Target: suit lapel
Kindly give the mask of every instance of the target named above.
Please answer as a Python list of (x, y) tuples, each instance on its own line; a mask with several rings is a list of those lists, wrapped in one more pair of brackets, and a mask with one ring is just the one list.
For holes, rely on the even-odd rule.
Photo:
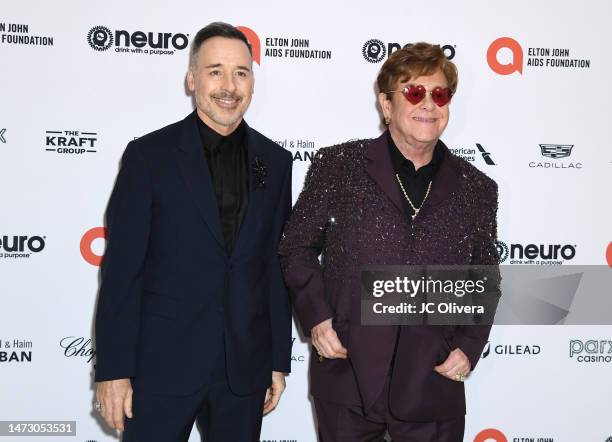
[(175, 155), (180, 172), (194, 201), (211, 232), (225, 251), (225, 241), (223, 236), (216, 197), (206, 159), (197, 126), (197, 114), (194, 112), (183, 120), (181, 142), (175, 151)]
[(388, 149), (387, 135), (385, 131), (381, 136), (371, 142), (367, 149), (366, 154), (367, 162), (366, 167), (366, 171), (374, 180), (399, 210), (403, 213), (402, 196), (396, 179)]
[[(261, 143), (258, 142), (256, 132), (245, 123), (246, 127), (247, 141), (248, 162), (247, 166), (248, 172), (249, 193), (246, 213), (239, 228), (238, 236), (233, 249), (232, 255), (239, 253), (241, 246), (242, 248), (252, 232), (255, 225), (260, 216), (261, 203), (267, 194), (265, 185), (260, 186), (258, 180), (254, 175), (254, 170), (256, 161), (264, 166), (267, 174), (273, 173), (266, 154)], [(267, 181), (263, 176), (263, 182)]]

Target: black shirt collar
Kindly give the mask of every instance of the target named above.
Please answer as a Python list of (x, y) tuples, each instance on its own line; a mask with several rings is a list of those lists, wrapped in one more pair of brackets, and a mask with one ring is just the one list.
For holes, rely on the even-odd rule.
[(425, 175), (430, 179), (435, 175), (444, 159), (444, 151), (438, 142), (434, 148), (432, 159), (428, 164), (423, 166), (416, 171), (413, 163), (409, 159), (405, 158), (394, 142), (389, 131), (387, 131), (388, 146), (394, 171), (401, 175), (407, 175), (410, 177)]
[(226, 144), (229, 143), (234, 146), (240, 146), (244, 141), (246, 130), (246, 125), (243, 119), (238, 126), (233, 132), (226, 136), (220, 134), (211, 128), (198, 117), (197, 119), (200, 136), (205, 150), (209, 151)]

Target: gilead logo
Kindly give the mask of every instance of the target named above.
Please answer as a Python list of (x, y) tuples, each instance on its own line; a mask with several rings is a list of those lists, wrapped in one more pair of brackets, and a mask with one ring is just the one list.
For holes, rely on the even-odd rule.
[(257, 34), (251, 29), (245, 26), (237, 26), (237, 29), (241, 31), (245, 35), (251, 46), (252, 51), (252, 55), (253, 61), (260, 65), (261, 55), (261, 45), (260, 40)]
[(107, 229), (103, 227), (96, 227), (87, 231), (83, 236), (80, 243), (80, 248), (81, 254), (85, 261), (94, 266), (100, 266), (102, 262), (103, 255), (99, 255), (95, 254), (92, 250), (92, 244), (96, 239), (100, 238), (107, 239)]
[[(515, 40), (509, 37), (501, 37), (492, 42), (487, 51), (487, 61), (491, 69), (498, 74), (503, 75), (509, 75), (515, 72), (522, 74), (523, 66), (523, 50), (520, 44)], [(500, 63), (497, 57), (500, 50), (509, 49), (512, 54), (512, 59), (510, 63), (506, 64)]]
[(508, 442), (508, 441), (504, 434), (500, 431), (496, 429), (485, 429), (476, 435), (473, 442)]

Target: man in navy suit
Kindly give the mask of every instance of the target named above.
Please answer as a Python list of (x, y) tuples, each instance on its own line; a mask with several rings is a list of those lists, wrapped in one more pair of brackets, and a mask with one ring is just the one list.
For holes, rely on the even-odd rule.
[(194, 38), (187, 81), (198, 108), (185, 119), (128, 143), (107, 211), (108, 243), (102, 266), (102, 277), (96, 316), (96, 363), (97, 407), (110, 427), (124, 431), (124, 442), (187, 441), (195, 420), (208, 441), (259, 441), (262, 416), (276, 406), (285, 387), (284, 374), (290, 371), (291, 324), (290, 303), (281, 274), (276, 248), (291, 207), (291, 155), (242, 120), (252, 97), (254, 83), (251, 48), (245, 36), (237, 28), (224, 23), (213, 23), (200, 30)]

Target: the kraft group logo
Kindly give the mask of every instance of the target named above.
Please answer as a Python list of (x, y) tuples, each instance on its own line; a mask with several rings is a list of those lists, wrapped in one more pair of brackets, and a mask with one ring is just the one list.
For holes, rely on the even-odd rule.
[[(528, 47), (526, 52), (527, 58), (525, 63), (525, 52), (522, 45), (518, 41), (511, 37), (506, 36), (495, 39), (489, 46), (486, 55), (487, 62), (490, 68), (496, 73), (500, 75), (510, 75), (516, 72), (522, 76), (525, 67), (534, 68), (573, 68), (586, 69), (590, 68), (590, 59), (573, 58), (569, 48), (546, 47), (538, 46)], [(506, 53), (503, 61), (500, 61), (500, 55), (503, 51)]]
[(98, 140), (98, 136), (97, 132), (90, 132), (75, 130), (47, 130), (45, 133), (45, 150), (49, 152), (54, 152), (60, 154), (73, 154), (80, 155), (97, 152), (96, 148), (96, 144)]
[(93, 242), (98, 239), (102, 237), (105, 241), (108, 236), (107, 229), (103, 227), (96, 227), (87, 231), (83, 236), (80, 242), (80, 251), (83, 258), (86, 262), (94, 266), (100, 266), (103, 259), (103, 255), (99, 255), (95, 253), (92, 249)]
[(483, 430), (476, 435), (473, 442), (508, 442), (508, 440), (504, 434), (499, 430), (491, 428)]

